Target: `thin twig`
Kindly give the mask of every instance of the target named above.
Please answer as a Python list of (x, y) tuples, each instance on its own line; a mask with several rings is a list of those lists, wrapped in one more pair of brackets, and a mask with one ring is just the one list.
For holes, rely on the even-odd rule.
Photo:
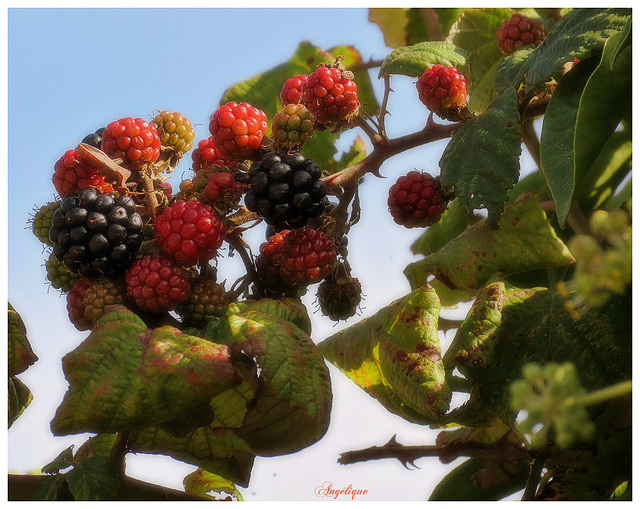
[(380, 109), (378, 118), (379, 132), (383, 139), (387, 139), (385, 123), (385, 119), (386, 115), (390, 114), (387, 108), (388, 103), (390, 94), (393, 90), (390, 86), (390, 74), (383, 74), (384, 87), (384, 91), (383, 98)]
[(247, 251), (244, 242), (240, 236), (236, 235), (227, 235), (225, 239), (233, 249), (239, 253), (245, 267), (247, 274), (255, 286), (257, 291), (260, 295), (264, 295), (264, 289), (256, 271), (254, 263), (251, 257)]
[(129, 430), (117, 432), (115, 440), (110, 452), (109, 460), (118, 478), (122, 480), (125, 476), (126, 465), (125, 458), (128, 451)]
[(366, 70), (368, 69), (380, 67), (385, 60), (377, 60), (371, 59), (365, 62), (360, 62), (352, 65), (348, 67), (349, 70), (355, 72), (362, 70)]
[(540, 149), (540, 141), (536, 132), (533, 125), (533, 121), (529, 120), (521, 124), (521, 130), (524, 144), (531, 155), (536, 164), (538, 168), (541, 168)]

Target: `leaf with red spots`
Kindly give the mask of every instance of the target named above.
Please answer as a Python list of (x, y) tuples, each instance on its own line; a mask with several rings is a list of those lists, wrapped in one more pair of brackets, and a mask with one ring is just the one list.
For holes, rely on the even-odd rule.
[(446, 382), (438, 335), (438, 322), (440, 302), (436, 293), (430, 285), (426, 284), (379, 311), (374, 315), (333, 335), (318, 345), (325, 357), (390, 411), (416, 423), (425, 424), (442, 422), (442, 418), (449, 407), (451, 392)]
[(69, 388), (51, 423), (53, 434), (60, 435), (87, 432), (107, 433), (125, 429), (134, 430), (157, 425), (176, 418), (210, 402), (215, 395), (237, 385), (240, 381), (231, 362), (231, 352), (227, 346), (216, 344), (201, 338), (187, 335), (169, 325), (149, 330), (141, 319), (123, 306), (114, 306), (108, 310), (84, 342), (63, 358), (63, 369), (69, 384)]
[(414, 289), (423, 284), (433, 275), (438, 282), (453, 290), (476, 290), (480, 288), (492, 278), (516, 274), (532, 270), (567, 266), (575, 261), (568, 249), (555, 232), (534, 195), (524, 195), (506, 208), (497, 229), (492, 229), (485, 219), (475, 224), (447, 243), (443, 247), (419, 261), (409, 264), (404, 271)]
[(256, 454), (268, 456), (295, 452), (314, 443), (324, 435), (328, 427), (332, 398), (328, 368), (322, 355), (309, 336), (310, 322), (304, 305), (297, 299), (262, 299), (257, 301), (245, 301), (232, 303), (229, 307), (225, 318), (210, 322), (204, 334), (206, 338), (227, 344), (238, 355), (252, 362), (257, 375), (257, 383), (252, 389), (251, 400), (243, 403), (247, 410), (241, 426), (233, 430), (248, 443)]
[(545, 288), (533, 288), (525, 289), (511, 288), (501, 281), (497, 281), (487, 285), (479, 292), (473, 305), (469, 311), (465, 320), (456, 332), (455, 338), (444, 356), (445, 367), (450, 370), (457, 366), (465, 374), (468, 367), (486, 367), (491, 365), (504, 309), (512, 305), (521, 303), (539, 291), (545, 290)]

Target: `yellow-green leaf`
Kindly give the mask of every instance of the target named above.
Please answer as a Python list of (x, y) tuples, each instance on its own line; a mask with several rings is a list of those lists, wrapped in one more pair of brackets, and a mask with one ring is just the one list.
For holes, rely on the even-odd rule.
[(419, 261), (409, 264), (404, 271), (414, 289), (420, 286), (432, 276), (453, 290), (477, 290), (492, 278), (543, 268), (561, 267), (573, 263), (574, 259), (568, 249), (558, 237), (543, 211), (538, 204), (534, 195), (524, 195), (515, 202), (506, 207), (497, 229), (491, 228), (485, 219), (478, 222), (436, 252)]
[(438, 322), (440, 303), (437, 294), (429, 285), (425, 285), (380, 310), (374, 315), (331, 336), (319, 345), (325, 356), (359, 386), (376, 399), (391, 412), (395, 413), (412, 422), (424, 424), (439, 422), (449, 407), (451, 392), (445, 380), (444, 368), (441, 359), (438, 332)]
[(149, 330), (141, 319), (123, 306), (114, 306), (107, 311), (84, 342), (63, 358), (63, 369), (69, 384), (69, 388), (51, 424), (52, 431), (57, 435), (85, 432), (113, 432), (125, 429), (139, 429), (163, 423), (210, 402), (212, 397), (240, 383), (232, 365), (229, 348), (197, 337), (187, 335), (170, 326)]

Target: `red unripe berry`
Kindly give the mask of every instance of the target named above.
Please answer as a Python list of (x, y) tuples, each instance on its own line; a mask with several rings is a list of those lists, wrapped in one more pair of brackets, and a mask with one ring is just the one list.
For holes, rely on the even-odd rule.
[(155, 162), (160, 154), (161, 142), (157, 132), (156, 124), (147, 122), (140, 118), (125, 117), (108, 124), (102, 135), (101, 149), (112, 158), (123, 158), (123, 165), (138, 170), (143, 164)]
[(133, 263), (126, 273), (125, 278), (128, 296), (134, 301), (137, 306), (146, 311), (161, 312), (175, 309), (188, 298), (191, 292), (188, 271), (174, 264), (169, 258), (159, 255), (145, 255)]
[(390, 189), (388, 200), (389, 209), (395, 222), (406, 227), (426, 227), (438, 222), (442, 214), (446, 210), (447, 202), (438, 180), (429, 174), (412, 171), (405, 175), (400, 177)]
[(497, 43), (500, 51), (506, 55), (509, 55), (521, 48), (528, 45), (539, 46), (543, 41), (546, 35), (544, 25), (539, 21), (528, 18), (519, 13), (515, 13), (510, 19), (504, 21), (497, 31)]
[(268, 130), (268, 119), (266, 113), (246, 102), (238, 103), (231, 101), (219, 107), (214, 113), (209, 124), (209, 128), (214, 144), (220, 148), (223, 157), (234, 160), (242, 160), (252, 156), (260, 149), (262, 141)]
[(418, 80), (416, 85), (421, 102), (427, 106), (427, 108), (439, 116), (446, 119), (455, 119), (456, 115), (459, 117), (458, 112), (467, 104), (467, 89), (466, 78), (454, 67), (447, 67), (440, 64), (437, 64), (425, 70)]
[(181, 200), (175, 202), (156, 217), (154, 225), (156, 236), (156, 240), (163, 252), (171, 256), (184, 265), (191, 265), (217, 257), (217, 251), (220, 247), (226, 233), (226, 226), (218, 217), (214, 209), (210, 206), (198, 201), (187, 201)]
[(284, 84), (280, 94), (283, 106), (289, 104), (296, 104), (301, 102), (302, 94), (302, 84), (307, 80), (308, 76), (303, 74), (294, 76), (288, 79)]
[(192, 152), (193, 170), (197, 172), (198, 170), (207, 168), (213, 165), (232, 167), (236, 162), (229, 160), (224, 157), (221, 148), (216, 145), (213, 141), (213, 137), (209, 137), (209, 138), (199, 141), (197, 148)]
[(280, 275), (284, 281), (290, 284), (306, 285), (318, 282), (330, 274), (337, 258), (336, 249), (334, 243), (324, 232), (307, 227), (298, 229), (292, 230), (285, 236), (279, 251)]
[(86, 187), (93, 187), (103, 193), (113, 192), (114, 188), (97, 169), (91, 167), (88, 162), (82, 159), (77, 150), (72, 149), (65, 152), (65, 154), (56, 162), (54, 174), (52, 180), (58, 194), (63, 198), (68, 194), (77, 192)]
[(307, 79), (302, 85), (302, 97), (301, 101), (304, 105), (314, 116), (318, 123), (323, 124), (350, 120), (357, 112), (359, 106), (357, 85), (353, 79), (353, 73), (335, 67), (321, 66), (313, 73), (309, 75)]

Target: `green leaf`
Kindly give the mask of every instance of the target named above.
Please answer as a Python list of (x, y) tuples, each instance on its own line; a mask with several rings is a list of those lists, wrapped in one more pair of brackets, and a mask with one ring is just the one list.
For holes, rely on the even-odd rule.
[(448, 35), (453, 25), (457, 20), (461, 13), (463, 13), (465, 9), (461, 8), (436, 8), (432, 9), (438, 14), (439, 23), (442, 31), (445, 35)]
[(595, 64), (594, 59), (579, 62), (562, 78), (549, 102), (544, 119), (541, 135), (541, 145), (540, 149), (541, 169), (546, 179), (556, 207), (556, 215), (561, 228), (565, 224), (573, 197), (575, 186), (574, 161), (574, 152), (575, 126), (581, 96), (585, 85), (594, 68)]
[(616, 195), (612, 196), (604, 205), (604, 208), (611, 210), (616, 209), (621, 207), (631, 198), (632, 190), (633, 186), (631, 177), (629, 179)]
[[(239, 501), (244, 501), (244, 499), (234, 483), (219, 475), (207, 471), (201, 468), (186, 476), (183, 482), (184, 484), (185, 492), (194, 495), (215, 500), (222, 498), (224, 492), (231, 495)], [(211, 492), (219, 494), (218, 497), (210, 495)]]
[(538, 268), (561, 267), (575, 262), (569, 251), (557, 236), (534, 196), (524, 195), (517, 201), (507, 206), (496, 230), (491, 228), (485, 219), (480, 221), (446, 244), (443, 248), (421, 260), (408, 265), (404, 272), (414, 289), (418, 287), (432, 275), (448, 287), (455, 290), (477, 290), (494, 277), (524, 272)]
[(444, 357), (444, 362), (446, 370), (452, 370), (457, 367), (465, 376), (468, 372), (466, 368), (484, 368), (492, 365), (502, 320), (503, 311), (511, 305), (520, 304), (544, 288), (537, 288), (521, 289), (508, 287), (503, 281), (496, 281), (485, 286), (478, 293), (474, 303), (466, 316), (465, 320), (457, 330), (454, 338)]
[(293, 298), (273, 299), (265, 299), (267, 298), (253, 301), (248, 300), (235, 302), (230, 304), (227, 311), (227, 316), (237, 315), (251, 311), (274, 315), (288, 322), (292, 323), (301, 329), (307, 334), (311, 334), (311, 322), (305, 305), (298, 299)]
[(8, 303), (8, 374), (9, 378), (13, 377), (23, 372), (30, 366), (38, 360), (38, 357), (34, 354), (27, 338), (27, 331), (21, 316), (17, 313), (10, 303)]
[(117, 500), (120, 486), (119, 481), (113, 468), (109, 462), (108, 458), (101, 456), (97, 456), (86, 459), (70, 471), (66, 476), (68, 486), (76, 501), (96, 501)]
[(622, 31), (622, 32), (611, 37), (615, 42), (610, 50), (607, 50), (608, 59), (607, 64), (610, 70), (614, 69), (616, 65), (618, 56), (628, 47), (632, 44), (632, 18), (629, 17)]
[(528, 474), (528, 468), (520, 468), (503, 483), (487, 488), (479, 486), (473, 481), (473, 477), (485, 467), (484, 461), (474, 458), (470, 458), (447, 474), (437, 485), (430, 496), (428, 501), (487, 501), (500, 500), (524, 488)]
[(427, 40), (426, 27), (419, 9), (413, 8), (369, 8), (369, 13), (368, 20), (373, 23), (377, 24), (383, 35), (385, 45), (392, 48), (396, 48), (413, 44)]
[(73, 457), (73, 461), (76, 463), (80, 463), (87, 458), (97, 456), (109, 456), (113, 447), (117, 434), (98, 434), (93, 436), (92, 436), (83, 443), (78, 449)]
[(508, 197), (507, 193), (517, 181), (520, 169), (519, 158), (521, 151), (521, 135), (518, 125), (520, 118), (516, 92), (510, 89), (494, 100), (484, 113), (461, 126), (449, 142), (440, 160), (442, 187), (454, 186), (459, 203), (470, 210), (486, 207), (488, 211), (488, 221), (491, 226), (496, 226)]
[(87, 339), (78, 347), (63, 358), (63, 369), (70, 386), (51, 424), (52, 431), (56, 435), (86, 432), (114, 432), (124, 429), (138, 429), (163, 423), (210, 401), (212, 397), (240, 383), (234, 371), (228, 347), (186, 334), (170, 326), (149, 330), (141, 319), (123, 306), (115, 306), (106, 312)]
[(574, 198), (586, 215), (603, 206), (612, 198), (618, 187), (629, 174), (632, 168), (632, 142), (630, 133), (623, 131), (616, 131), (609, 138), (588, 172), (584, 176), (575, 191)]
[(608, 9), (578, 8), (570, 11), (557, 22), (547, 35), (544, 41), (531, 55), (524, 70), (525, 76), (526, 93), (531, 93), (536, 91), (554, 76), (558, 76), (564, 64), (575, 59), (583, 60), (600, 52), (606, 40), (615, 33), (623, 30), (631, 14), (631, 9)]
[(242, 426), (248, 407), (253, 400), (258, 389), (258, 379), (256, 366), (252, 363), (246, 363), (238, 362), (235, 364), (236, 372), (242, 380), (241, 384), (226, 391), (212, 398), (210, 405), (213, 411), (214, 419), (210, 426), (216, 427), (237, 428)]
[(320, 352), (309, 336), (299, 327), (275, 315), (253, 310), (229, 316), (229, 325), (235, 340), (234, 348), (255, 360), (259, 370), (259, 383), (255, 399), (247, 411), (242, 427), (237, 430), (238, 435), (245, 439), (257, 454), (268, 456), (296, 452), (318, 441), (326, 432), (329, 422), (332, 397), (328, 369)]
[(521, 377), (522, 367), (531, 362), (539, 364), (573, 362), (585, 388), (590, 391), (630, 378), (631, 369), (631, 304), (629, 295), (612, 297), (603, 307), (591, 309), (575, 321), (564, 307), (562, 299), (554, 290), (538, 291), (525, 300), (514, 299), (504, 305), (497, 334), (492, 337), (493, 353), (489, 359), (480, 365), (467, 364), (464, 368), (472, 380), (483, 407), (507, 423), (512, 423), (514, 416), (510, 404), (509, 385)]
[(438, 42), (423, 42), (410, 46), (402, 47), (395, 50), (388, 55), (381, 66), (379, 73), (379, 77), (384, 75), (398, 74), (413, 77), (419, 77), (428, 68), (436, 64), (459, 67), (462, 73), (467, 62), (467, 53), (462, 49), (457, 47), (451, 43), (436, 41)]
[(441, 422), (443, 416), (449, 407), (451, 392), (445, 381), (444, 370), (440, 354), (438, 323), (440, 304), (437, 294), (429, 285), (425, 285), (381, 309), (374, 315), (331, 336), (319, 345), (326, 358), (335, 365), (359, 386), (376, 399), (388, 410), (412, 422), (423, 424)]
[(8, 427), (10, 428), (17, 419), (29, 405), (33, 399), (33, 395), (27, 386), (17, 377), (11, 377), (8, 381)]
[(530, 46), (526, 46), (505, 57), (498, 62), (495, 80), (495, 90), (500, 93), (509, 88), (513, 88), (518, 89), (524, 77), (526, 68), (529, 64), (529, 59), (536, 48)]
[(148, 428), (139, 432), (129, 441), (128, 445), (133, 452), (167, 455), (175, 459), (201, 467), (208, 471), (213, 472), (244, 487), (248, 485), (255, 456), (245, 441), (237, 436), (233, 430), (210, 425), (197, 428), (192, 430), (183, 436), (176, 436), (161, 428)]
[(74, 459), (73, 450), (74, 446), (72, 445), (63, 451), (52, 461), (43, 467), (40, 472), (50, 474), (57, 474), (61, 470), (63, 470), (73, 465), (74, 465)]
[(356, 136), (348, 150), (341, 155), (339, 162), (339, 167), (344, 168), (348, 167), (359, 162), (366, 157), (366, 144), (364, 138), (360, 134), (356, 135)]
[(467, 51), (469, 55), (470, 76), (467, 75), (470, 95), (469, 109), (476, 113), (484, 111), (495, 96), (494, 83), (498, 65), (503, 56), (497, 45), (496, 32), (500, 25), (515, 13), (513, 9), (495, 8), (488, 8), (484, 9), (466, 9), (451, 28), (447, 41)]
[[(613, 35), (606, 41), (600, 63), (588, 80), (581, 97), (575, 125), (574, 148), (574, 167), (576, 186), (579, 186), (584, 176), (590, 169), (599, 154), (624, 117), (630, 115), (631, 109), (632, 75), (631, 46), (627, 46), (614, 60), (613, 55), (617, 50), (617, 45), (624, 37), (624, 33), (620, 32)], [(612, 70), (609, 65), (609, 61), (616, 61)]]
[(479, 217), (468, 212), (466, 208), (460, 206), (459, 202), (456, 198), (448, 205), (447, 209), (442, 216), (439, 222), (427, 228), (417, 240), (412, 244), (411, 249), (412, 253), (427, 256), (437, 251), (464, 231), (470, 226), (479, 220)]
[(37, 501), (71, 500), (71, 499), (66, 480), (66, 475), (60, 474), (56, 475), (40, 476), (43, 478), (38, 487), (33, 494), (32, 500)]

